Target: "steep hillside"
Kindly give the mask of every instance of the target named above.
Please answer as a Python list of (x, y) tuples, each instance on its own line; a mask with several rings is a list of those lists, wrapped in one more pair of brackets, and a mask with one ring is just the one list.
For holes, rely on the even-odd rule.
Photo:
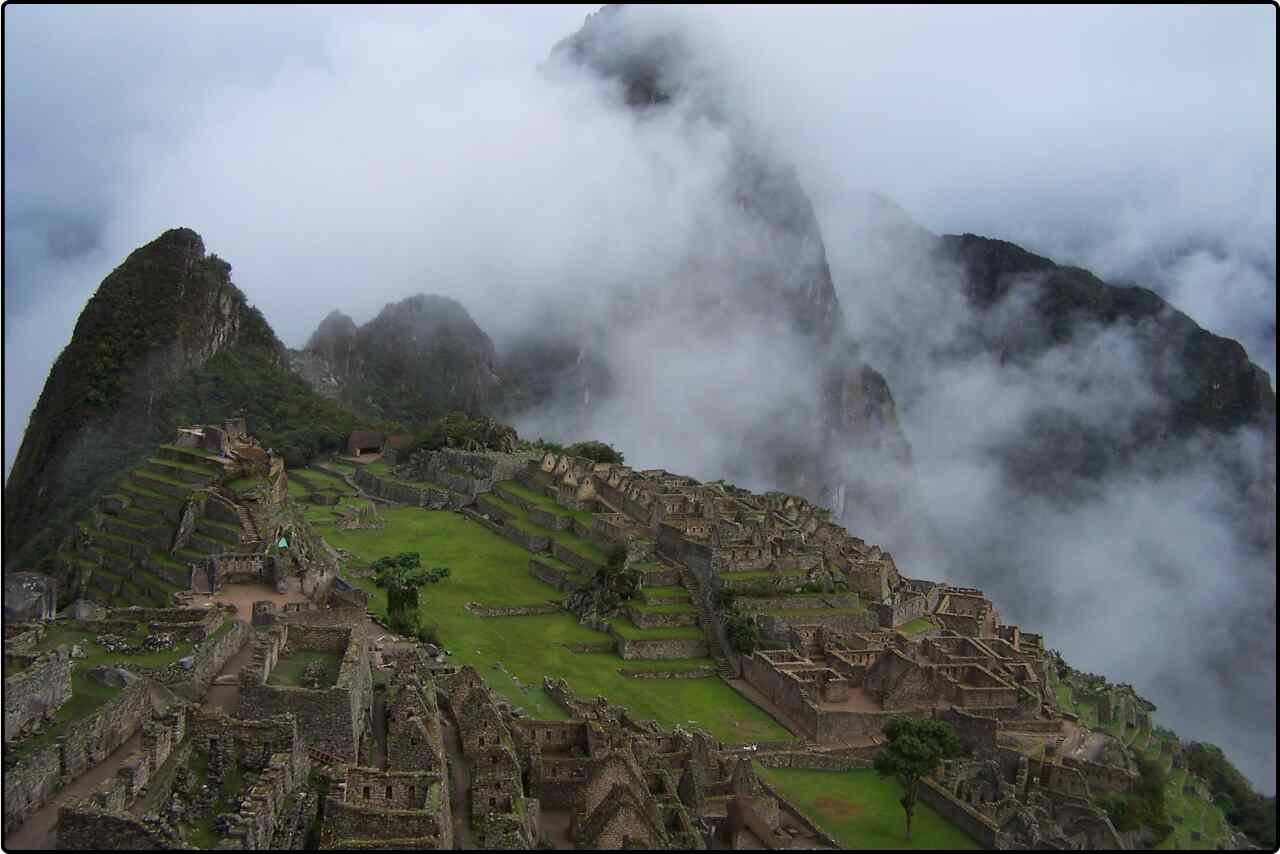
[(289, 351), (289, 363), (314, 389), (371, 420), (421, 424), (453, 410), (476, 412), (487, 411), (500, 385), (493, 343), (458, 302), (441, 296), (419, 295), (386, 306), (375, 319), (360, 327), (338, 310), (328, 315), (301, 351)]
[(230, 264), (206, 252), (200, 236), (190, 229), (173, 229), (135, 251), (103, 281), (82, 312), (70, 342), (51, 369), (4, 490), (4, 568), (28, 565), (50, 552), (68, 524), (108, 482), (140, 464), (154, 446), (170, 440), (176, 420), (214, 420), (242, 410), (258, 417), (252, 426), (266, 442), (305, 444), (309, 437), (288, 436), (289, 432), (328, 424), (335, 435), (351, 428), (352, 417), (315, 396), (283, 367), (284, 349), (263, 317), (230, 280)]
[(1163, 402), (1158, 424), (1144, 424), (1136, 437), (1141, 442), (1165, 433), (1184, 438), (1200, 429), (1223, 433), (1247, 425), (1274, 432), (1276, 400), (1268, 375), (1250, 359), (1239, 342), (1211, 334), (1148, 288), (1109, 285), (1086, 270), (1057, 264), (1004, 241), (966, 234), (941, 236), (936, 249), (938, 256), (961, 265), (966, 297), (989, 319), (994, 308), (1021, 288), (1029, 309), (1016, 337), (990, 321), (976, 328), (976, 343), (1007, 358), (1025, 359), (1071, 340), (1091, 325), (1127, 327), (1137, 331), (1145, 372)]

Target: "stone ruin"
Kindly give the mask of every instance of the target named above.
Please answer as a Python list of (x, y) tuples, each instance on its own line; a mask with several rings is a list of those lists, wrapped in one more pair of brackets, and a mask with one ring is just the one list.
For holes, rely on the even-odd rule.
[(31, 572), (14, 572), (4, 574), (3, 599), (3, 618), (6, 623), (13, 622), (46, 621), (54, 619), (57, 608), (58, 586), (56, 580), (48, 576)]

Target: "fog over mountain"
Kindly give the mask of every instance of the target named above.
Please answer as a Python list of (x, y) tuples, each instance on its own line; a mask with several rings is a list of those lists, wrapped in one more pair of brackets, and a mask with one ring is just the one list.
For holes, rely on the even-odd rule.
[(789, 165), (813, 208), (832, 282), (861, 359), (886, 378), (911, 455), (909, 465), (858, 449), (830, 464), (863, 477), (869, 494), (910, 479), (921, 498), (918, 535), (911, 517), (846, 519), (851, 530), (892, 550), (904, 573), (984, 586), (1007, 619), (1044, 633), (1073, 665), (1133, 683), (1183, 737), (1213, 740), (1268, 794), (1275, 788), (1275, 541), (1252, 542), (1237, 488), (1241, 467), (1263, 473), (1258, 501), (1274, 509), (1274, 430), (1174, 437), (1099, 478), (1073, 478), (1052, 495), (1026, 486), (994, 452), (1030, 435), (1050, 408), (1086, 426), (1119, 431), (1140, 420), (1155, 395), (1137, 329), (1083, 328), (1068, 341), (1013, 360), (973, 345), (974, 334), (1016, 336), (1031, 316), (1025, 289), (981, 313), (963, 298), (965, 272), (937, 252), (935, 235), (972, 232), (1156, 291), (1210, 332), (1241, 341), (1253, 361), (1275, 375), (1275, 14), (1266, 8), (1082, 9), (625, 9), (616, 14), (641, 38), (679, 36), (686, 59), (663, 67), (679, 92), (668, 110), (636, 112), (613, 82), (551, 54), (592, 9), (121, 9), (16, 7), (5, 11), (5, 464), (9, 470), (35, 397), (93, 287), (132, 249), (175, 225), (196, 228), (285, 342), (298, 348), (334, 308), (364, 325), (386, 305), (424, 291), (458, 299), (504, 355), (534, 332), (552, 331), (606, 357), (625, 394), (597, 398), (567, 425), (550, 406), (515, 414), (523, 434), (580, 428), (625, 450), (629, 462), (768, 488), (751, 462), (732, 467), (742, 425), (791, 404), (810, 353), (763, 311), (732, 331), (709, 327), (719, 302), (744, 299), (735, 277), (699, 278), (690, 256), (749, 275), (770, 265), (774, 247), (741, 257), (752, 232), (723, 196), (742, 127), (771, 162)]

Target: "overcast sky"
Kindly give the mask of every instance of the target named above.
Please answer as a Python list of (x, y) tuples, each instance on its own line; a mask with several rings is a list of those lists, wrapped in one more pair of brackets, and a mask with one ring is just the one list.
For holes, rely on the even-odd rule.
[[(299, 346), (334, 307), (364, 323), (386, 303), (424, 290), (457, 297), (498, 341), (550, 301), (591, 298), (594, 283), (647, 269), (654, 251), (703, 225), (695, 200), (715, 181), (724, 140), (713, 129), (635, 125), (604, 106), (598, 90), (545, 66), (552, 45), (578, 28), (592, 8), (204, 8), (7, 6), (4, 11), (5, 468), (8, 472), (43, 380), (93, 288), (133, 249), (170, 227), (189, 226), (233, 266), (233, 277), (289, 346)], [(797, 171), (816, 206), (838, 292), (855, 331), (868, 327), (854, 273), (866, 264), (857, 229), (864, 192), (880, 192), (933, 233), (971, 232), (1006, 239), (1054, 259), (1152, 287), (1213, 332), (1236, 338), (1275, 375), (1275, 10), (1269, 6), (1016, 8), (711, 8), (641, 13), (678, 19), (725, 94)], [(938, 499), (942, 525), (964, 530), (1001, 502), (974, 499), (981, 471), (960, 472), (974, 457), (953, 452), (991, 422), (971, 420), (973, 435), (929, 438), (939, 416), (968, 407), (990, 420), (993, 375), (966, 368), (964, 376), (921, 393), (907, 431), (921, 459), (964, 488), (963, 499)], [(1096, 568), (1152, 549), (1128, 535), (1174, 504), (1196, 505), (1203, 481), (1192, 477), (1152, 488), (1116, 483), (1076, 518), (1043, 517), (1060, 560), (1084, 525), (1103, 532)], [(1193, 557), (1219, 546), (1220, 524), (1179, 525)], [(1270, 695), (1271, 759), (1246, 768), (1274, 792), (1274, 692)], [(1107, 655), (1082, 629), (1075, 645), (1086, 664), (1101, 670)], [(1180, 595), (1161, 600), (1148, 618), (1177, 621)], [(1185, 596), (1219, 596), (1222, 586), (1200, 575)], [(1093, 615), (1114, 627), (1135, 614), (1103, 607)], [(1144, 650), (1135, 647), (1122, 672), (1140, 672)], [(1243, 599), (1268, 594), (1265, 586), (1236, 590)], [(1274, 686), (1274, 610), (1269, 631)]]

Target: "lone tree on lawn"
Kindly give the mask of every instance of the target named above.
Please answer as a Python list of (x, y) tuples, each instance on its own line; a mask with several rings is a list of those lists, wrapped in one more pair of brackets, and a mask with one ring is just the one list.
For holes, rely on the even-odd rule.
[(896, 777), (904, 789), (904, 795), (900, 802), (906, 814), (906, 840), (911, 839), (911, 824), (921, 778), (934, 772), (942, 759), (959, 755), (960, 743), (952, 727), (943, 721), (897, 717), (890, 720), (884, 730), (889, 742), (875, 757), (874, 767), (881, 777)]
[(436, 583), (449, 576), (449, 567), (435, 567), (428, 569), (421, 566), (420, 553), (401, 553), (393, 557), (388, 555), (374, 562), (371, 567), (375, 572), (375, 585), (387, 590), (389, 621), (393, 624), (416, 625), (420, 586), (427, 583)]

